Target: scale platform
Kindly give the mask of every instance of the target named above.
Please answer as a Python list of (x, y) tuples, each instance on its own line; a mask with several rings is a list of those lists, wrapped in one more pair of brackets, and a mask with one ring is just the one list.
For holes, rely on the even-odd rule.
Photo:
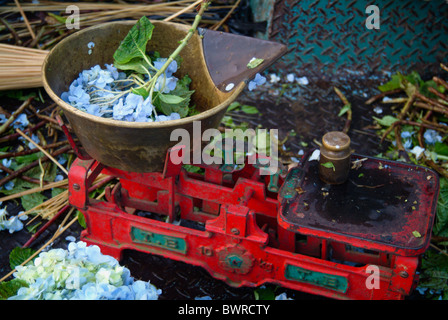
[(377, 251), (394, 253), (403, 256), (415, 256), (424, 252), (429, 244), (439, 188), (438, 175), (433, 171), (426, 168), (382, 159), (352, 155), (353, 166), (346, 182), (340, 185), (329, 185), (320, 180), (318, 174), (319, 162), (304, 160), (302, 167), (296, 167), (290, 171), (279, 194), (280, 209), (279, 214), (279, 224), (286, 229), (305, 235), (316, 236)]

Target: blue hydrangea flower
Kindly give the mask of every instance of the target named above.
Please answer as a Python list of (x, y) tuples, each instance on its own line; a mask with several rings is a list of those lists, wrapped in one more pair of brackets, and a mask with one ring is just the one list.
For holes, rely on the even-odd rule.
[(82, 87), (78, 86), (70, 86), (68, 99), (70, 104), (81, 107), (90, 103), (90, 96)]
[(8, 168), (10, 167), (12, 163), (12, 159), (8, 159), (6, 158), (2, 160), (2, 162), (3, 166)]
[(90, 104), (86, 106), (85, 107), (86, 112), (92, 115), (101, 117), (103, 113), (102, 114), (100, 107), (98, 105), (92, 104)]
[(157, 92), (161, 91), (163, 93), (168, 93), (176, 88), (177, 83), (178, 79), (175, 77), (167, 77), (163, 75), (161, 75), (157, 80), (153, 90)]
[(252, 81), (249, 82), (248, 87), (249, 91), (252, 91), (257, 86), (263, 85), (266, 81), (266, 78), (258, 73), (257, 73), (255, 77)]
[(18, 129), (16, 128), (23, 130), (28, 126), (29, 122), (27, 118), (27, 115), (23, 113), (21, 113), (14, 121), (12, 124), (15, 129)]
[[(41, 143), (40, 142), (40, 141), (39, 137), (35, 134), (33, 133), (31, 137), (32, 141), (33, 141), (37, 144)], [(29, 142), (28, 145), (29, 148), (32, 149), (36, 148), (36, 147), (33, 143)]]
[(442, 138), (435, 130), (431, 129), (427, 129), (424, 134), (424, 137), (426, 144), (431, 145), (433, 145), (437, 142), (442, 142)]
[(407, 150), (411, 149), (413, 145), (412, 140), (412, 138), (413, 132), (405, 131), (404, 130), (401, 134), (402, 141), (403, 147)]
[(105, 65), (107, 69), (110, 73), (113, 78), (113, 79), (117, 80), (119, 78), (120, 74), (118, 71), (118, 69), (111, 64), (105, 64)]
[(9, 191), (13, 189), (14, 187), (14, 183), (13, 181), (9, 181), (5, 183), (3, 187), (4, 187), (4, 189)]
[[(165, 73), (167, 77), (171, 77), (177, 70), (178, 66), (176, 61), (174, 59), (168, 66), (166, 70), (165, 69)], [(168, 59), (166, 58), (159, 58), (154, 61), (154, 67), (158, 70), (160, 70)]]
[(137, 122), (147, 122), (148, 120), (151, 116), (154, 109), (154, 107), (151, 102), (151, 98), (149, 97), (142, 102), (144, 103), (139, 103), (135, 109), (134, 116), (134, 121)]
[[(128, 98), (131, 94), (130, 93), (126, 99), (126, 103), (123, 102), (123, 98), (119, 99), (118, 103), (113, 106), (113, 119), (118, 120), (122, 120), (128, 116), (132, 115), (134, 111), (134, 106), (130, 105), (128, 102)], [(143, 99), (141, 96), (140, 97)]]

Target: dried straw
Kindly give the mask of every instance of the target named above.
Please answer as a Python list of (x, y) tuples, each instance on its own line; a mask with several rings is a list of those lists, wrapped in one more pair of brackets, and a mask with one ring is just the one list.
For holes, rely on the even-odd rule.
[(19, 46), (4, 44), (0, 44), (0, 90), (5, 90), (31, 88), (42, 87), (42, 74), (41, 70), (43, 62), (49, 51), (23, 47)]

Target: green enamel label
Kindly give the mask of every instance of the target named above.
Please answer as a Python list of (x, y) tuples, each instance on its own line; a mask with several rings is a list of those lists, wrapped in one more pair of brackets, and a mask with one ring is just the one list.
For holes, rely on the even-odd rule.
[(297, 186), (299, 182), (301, 170), (297, 169), (299, 168), (293, 168), (288, 174), (282, 187), (280, 191), (280, 197), (286, 199), (290, 199), (294, 197), (297, 193), (295, 189)]
[(186, 243), (184, 239), (165, 235), (152, 232), (146, 231), (133, 227), (131, 227), (131, 236), (133, 241), (135, 242), (147, 244), (164, 248), (173, 251), (180, 252), (186, 255)]
[(345, 293), (348, 287), (348, 283), (346, 278), (342, 276), (332, 275), (324, 273), (309, 270), (295, 266), (291, 265), (287, 265), (285, 271), (285, 277), (288, 279), (313, 284), (318, 286)]

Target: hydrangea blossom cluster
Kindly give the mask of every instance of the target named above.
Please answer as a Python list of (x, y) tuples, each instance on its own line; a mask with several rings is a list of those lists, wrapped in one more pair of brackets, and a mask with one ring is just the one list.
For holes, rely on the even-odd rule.
[(84, 242), (70, 242), (67, 250), (61, 249), (53, 249), (39, 254), (32, 263), (24, 266), (17, 266), (13, 277), (27, 282), (29, 286), (20, 288), (15, 296), (8, 298), (12, 300), (22, 300), (26, 299), (41, 300), (156, 300), (162, 291), (149, 283), (131, 278), (129, 269), (119, 265), (118, 261), (111, 256), (103, 255), (98, 246), (89, 246)]
[(8, 212), (7, 211), (6, 207), (1, 209), (0, 210), (0, 231), (4, 230), (8, 230), (10, 234), (19, 231), (23, 229), (23, 223), (19, 220), (24, 220), (28, 217), (25, 215), (18, 217), (20, 216), (13, 216), (8, 219), (6, 217)]
[[(164, 115), (158, 115), (151, 101), (151, 97), (144, 99), (143, 96), (134, 93), (129, 89), (137, 88), (142, 79), (132, 78), (128, 78), (124, 72), (119, 72), (117, 68), (110, 64), (106, 64), (103, 70), (98, 64), (88, 70), (82, 71), (79, 76), (70, 86), (68, 92), (62, 93), (61, 98), (72, 106), (90, 114), (101, 117), (112, 118), (116, 120), (136, 122), (146, 122), (174, 120), (180, 119), (179, 113), (172, 113), (168, 116)], [(154, 90), (155, 92), (168, 93), (175, 89), (177, 84), (178, 79), (173, 75), (177, 70), (177, 62), (173, 61), (169, 65), (166, 71), (157, 78)], [(167, 59), (163, 58), (159, 58), (154, 61), (154, 67), (158, 70), (163, 66)], [(150, 79), (146, 74), (146, 81)]]
[[(429, 159), (431, 157), (431, 153), (427, 150), (417, 145), (414, 146), (413, 139), (415, 132), (403, 131), (401, 134), (402, 143), (404, 148), (415, 156), (416, 159), (420, 159), (424, 153)], [(432, 129), (427, 129), (423, 135), (425, 144), (429, 146), (442, 142), (442, 137), (438, 133), (438, 132)], [(392, 144), (395, 145), (397, 141), (393, 141)]]

